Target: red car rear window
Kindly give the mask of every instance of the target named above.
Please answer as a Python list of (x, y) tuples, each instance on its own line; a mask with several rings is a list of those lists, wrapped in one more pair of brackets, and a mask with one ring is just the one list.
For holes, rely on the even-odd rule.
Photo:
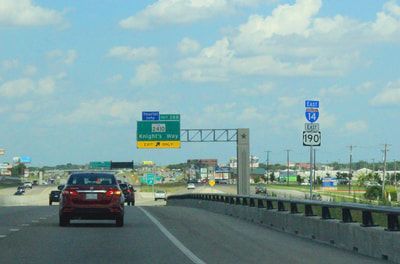
[(68, 185), (116, 185), (116, 180), (114, 175), (110, 174), (91, 173), (83, 174), (85, 173), (82, 173), (78, 174), (71, 174), (68, 180)]

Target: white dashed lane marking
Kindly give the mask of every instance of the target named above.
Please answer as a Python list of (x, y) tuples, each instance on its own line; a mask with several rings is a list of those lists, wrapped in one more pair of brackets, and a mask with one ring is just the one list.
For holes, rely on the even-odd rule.
[(23, 224), (20, 226), (25, 227), (31, 226), (28, 224)]
[(10, 232), (16, 232), (20, 231), (20, 229), (12, 228), (14, 229), (9, 229)]
[(8, 236), (6, 235), (0, 235), (0, 238), (4, 238)]
[(38, 223), (40, 221), (36, 220), (32, 220), (32, 223)]

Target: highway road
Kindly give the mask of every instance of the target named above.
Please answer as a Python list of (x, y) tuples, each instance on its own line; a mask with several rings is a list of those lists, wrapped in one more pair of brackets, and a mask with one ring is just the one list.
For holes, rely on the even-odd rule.
[(113, 221), (72, 221), (71, 227), (58, 227), (58, 206), (0, 207), (0, 263), (190, 263), (334, 263), (380, 263), (379, 261), (294, 236), (269, 229), (231, 217), (207, 212), (199, 209), (165, 206), (157, 206), (126, 207), (125, 226), (121, 228), (115, 227)]

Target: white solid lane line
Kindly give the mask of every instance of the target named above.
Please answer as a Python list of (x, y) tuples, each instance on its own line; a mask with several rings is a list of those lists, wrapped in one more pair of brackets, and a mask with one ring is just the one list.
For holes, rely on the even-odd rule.
[(200, 264), (207, 264), (199, 258), (192, 252), (187, 248), (174, 236), (154, 217), (151, 214), (141, 207), (137, 207), (160, 229), (160, 230), (178, 249), (190, 259), (193, 263)]

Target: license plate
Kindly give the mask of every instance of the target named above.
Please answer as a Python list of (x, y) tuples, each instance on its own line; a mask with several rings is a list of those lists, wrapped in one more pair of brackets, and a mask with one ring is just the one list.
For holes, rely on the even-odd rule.
[(97, 199), (97, 193), (89, 193), (87, 194), (86, 195), (86, 199), (89, 200), (93, 200)]

